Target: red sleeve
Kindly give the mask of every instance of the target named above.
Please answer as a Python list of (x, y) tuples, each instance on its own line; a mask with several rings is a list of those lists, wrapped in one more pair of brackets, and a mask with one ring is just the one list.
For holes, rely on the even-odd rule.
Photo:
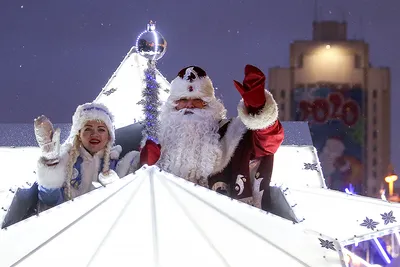
[(253, 140), (254, 158), (262, 157), (268, 155), (273, 155), (277, 150), (283, 141), (284, 137), (284, 130), (279, 120), (278, 120), (272, 125), (264, 129), (256, 130), (252, 130), (253, 136)]

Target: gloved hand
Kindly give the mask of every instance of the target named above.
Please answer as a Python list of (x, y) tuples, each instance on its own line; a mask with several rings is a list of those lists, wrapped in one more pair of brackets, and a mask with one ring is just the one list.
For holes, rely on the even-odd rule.
[(49, 119), (46, 116), (42, 115), (34, 120), (34, 128), (36, 139), (41, 150), (42, 156), (46, 162), (46, 164), (54, 164), (58, 163), (59, 159), (60, 149), (60, 129), (54, 130), (53, 126)]
[[(98, 180), (101, 185), (105, 186), (114, 182), (120, 179), (116, 172), (112, 170), (109, 170), (108, 173), (105, 174), (101, 172), (99, 173)], [(94, 184), (91, 185), (95, 186)]]
[(150, 166), (153, 165), (159, 160), (161, 152), (161, 146), (150, 140), (147, 140), (143, 148), (141, 149), (140, 154), (140, 167), (146, 164)]
[(254, 66), (250, 65), (245, 65), (245, 76), (242, 84), (235, 80), (234, 85), (241, 95), (243, 99), (245, 105), (249, 113), (256, 113), (264, 107), (266, 101), (265, 92), (264, 93), (265, 87), (265, 82), (266, 78), (264, 74), (261, 70)]

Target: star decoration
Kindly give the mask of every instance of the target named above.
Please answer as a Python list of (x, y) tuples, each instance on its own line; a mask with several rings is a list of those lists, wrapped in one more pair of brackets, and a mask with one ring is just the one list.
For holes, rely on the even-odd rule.
[(304, 169), (307, 170), (318, 171), (317, 163), (304, 163)]
[(373, 219), (368, 219), (370, 218), (366, 217), (367, 218), (362, 221), (364, 222), (359, 225), (362, 226), (363, 226), (367, 228), (368, 229), (375, 230), (376, 226), (380, 223), (378, 222), (373, 221)]
[(108, 96), (116, 91), (118, 89), (113, 88), (109, 89), (109, 90), (104, 92), (103, 94), (107, 95)]
[(319, 238), (318, 238), (320, 242), (321, 247), (324, 248), (329, 249), (335, 251), (336, 251), (335, 247), (332, 241), (326, 240)]
[(386, 224), (397, 222), (394, 216), (393, 215), (393, 211), (388, 212), (390, 213), (386, 213), (386, 212), (382, 214), (379, 214), (382, 216), (382, 220), (383, 220), (385, 225), (388, 225)]

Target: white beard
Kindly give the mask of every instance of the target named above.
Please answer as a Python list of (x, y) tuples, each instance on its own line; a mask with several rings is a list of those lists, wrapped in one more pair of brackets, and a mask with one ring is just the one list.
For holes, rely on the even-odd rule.
[[(159, 138), (162, 149), (160, 159), (157, 164), (162, 169), (175, 175), (200, 185), (208, 187), (207, 178), (212, 174), (214, 169), (221, 162), (222, 150), (219, 140), (220, 137), (218, 133), (219, 127), (219, 120), (222, 119), (219, 112), (214, 109), (208, 107), (205, 109), (183, 109), (178, 111), (171, 108), (165, 108), (161, 114), (160, 131)], [(188, 112), (193, 112), (193, 114), (185, 114)]]

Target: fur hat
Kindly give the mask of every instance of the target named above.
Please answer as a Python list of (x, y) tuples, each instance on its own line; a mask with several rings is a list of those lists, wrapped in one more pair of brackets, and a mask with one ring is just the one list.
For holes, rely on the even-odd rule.
[(215, 98), (214, 89), (211, 79), (207, 75), (205, 71), (199, 67), (195, 66), (190, 66), (183, 69), (179, 72), (177, 76), (171, 83), (170, 88), (170, 92), (169, 101), (176, 101), (183, 98), (188, 98), (193, 99), (197, 98), (201, 99), (206, 102), (208, 102)]
[(114, 144), (115, 138), (115, 130), (113, 125), (114, 121), (114, 117), (109, 110), (104, 104), (98, 103), (85, 103), (85, 104), (78, 106), (72, 118), (72, 125), (70, 135), (71, 138), (74, 138), (84, 126), (87, 122), (93, 120), (100, 121), (104, 122), (108, 130), (110, 137), (110, 141), (111, 145)]

